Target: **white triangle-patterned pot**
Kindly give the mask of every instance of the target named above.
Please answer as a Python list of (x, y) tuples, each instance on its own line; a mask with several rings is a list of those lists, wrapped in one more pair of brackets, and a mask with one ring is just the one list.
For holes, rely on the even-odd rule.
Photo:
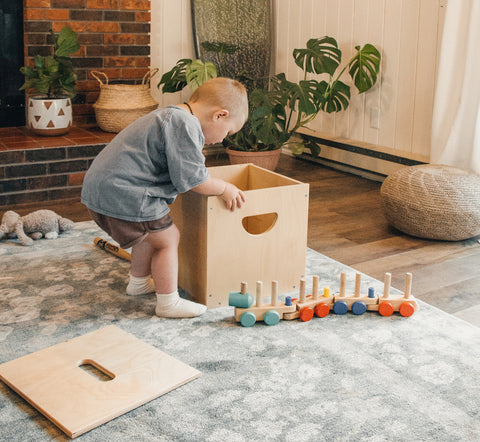
[(48, 136), (53, 136), (65, 134), (70, 130), (72, 123), (72, 106), (70, 98), (66, 97), (61, 98), (29, 97), (27, 111), (27, 127), (37, 134)]

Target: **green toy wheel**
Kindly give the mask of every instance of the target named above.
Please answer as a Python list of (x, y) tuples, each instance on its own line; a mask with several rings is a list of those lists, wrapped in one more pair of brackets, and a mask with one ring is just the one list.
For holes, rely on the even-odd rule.
[(256, 320), (256, 317), (254, 313), (249, 311), (245, 312), (241, 315), (240, 320), (241, 325), (245, 327), (251, 327), (255, 324)]
[(264, 321), (266, 325), (276, 325), (280, 320), (280, 315), (277, 311), (273, 310), (269, 310), (271, 311), (267, 311), (264, 316)]

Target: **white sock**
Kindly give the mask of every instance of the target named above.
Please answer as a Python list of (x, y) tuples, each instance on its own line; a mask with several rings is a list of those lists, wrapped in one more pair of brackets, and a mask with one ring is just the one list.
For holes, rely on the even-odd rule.
[(176, 318), (187, 318), (199, 316), (204, 313), (207, 309), (205, 305), (199, 304), (179, 297), (178, 291), (168, 294), (156, 294), (157, 298), (156, 310), (155, 311), (157, 316), (161, 317)]
[(137, 277), (130, 275), (129, 282), (127, 286), (126, 291), (128, 295), (133, 296), (142, 295), (155, 292), (154, 283), (150, 275), (142, 277)]

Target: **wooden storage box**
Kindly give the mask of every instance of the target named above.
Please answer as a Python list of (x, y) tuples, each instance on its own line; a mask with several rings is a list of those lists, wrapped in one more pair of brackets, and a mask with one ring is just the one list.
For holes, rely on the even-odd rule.
[(260, 280), (265, 282), (264, 294), (270, 297), (270, 280), (278, 280), (279, 293), (295, 290), (298, 286), (300, 278), (305, 274), (309, 189), (309, 185), (250, 164), (210, 167), (209, 174), (234, 184), (245, 192), (247, 201), (241, 208), (232, 212), (226, 209), (223, 201), (220, 197), (200, 195), (192, 191), (179, 195), (172, 207), (171, 216), (180, 231), (179, 260), (179, 286), (189, 292), (193, 299), (212, 308), (228, 305), (229, 291), (239, 290), (241, 281), (246, 281), (250, 292), (254, 294), (256, 281)]

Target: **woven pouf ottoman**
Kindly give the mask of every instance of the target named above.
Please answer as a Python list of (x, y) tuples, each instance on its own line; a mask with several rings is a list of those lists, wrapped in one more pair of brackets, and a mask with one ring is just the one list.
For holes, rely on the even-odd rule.
[(399, 230), (410, 235), (422, 238), (430, 239), (456, 241), (466, 239), (480, 234), (480, 175), (474, 173), (467, 170), (449, 166), (428, 164), (408, 167), (402, 169), (388, 176), (383, 183), (380, 191), (384, 213), (389, 223)]

